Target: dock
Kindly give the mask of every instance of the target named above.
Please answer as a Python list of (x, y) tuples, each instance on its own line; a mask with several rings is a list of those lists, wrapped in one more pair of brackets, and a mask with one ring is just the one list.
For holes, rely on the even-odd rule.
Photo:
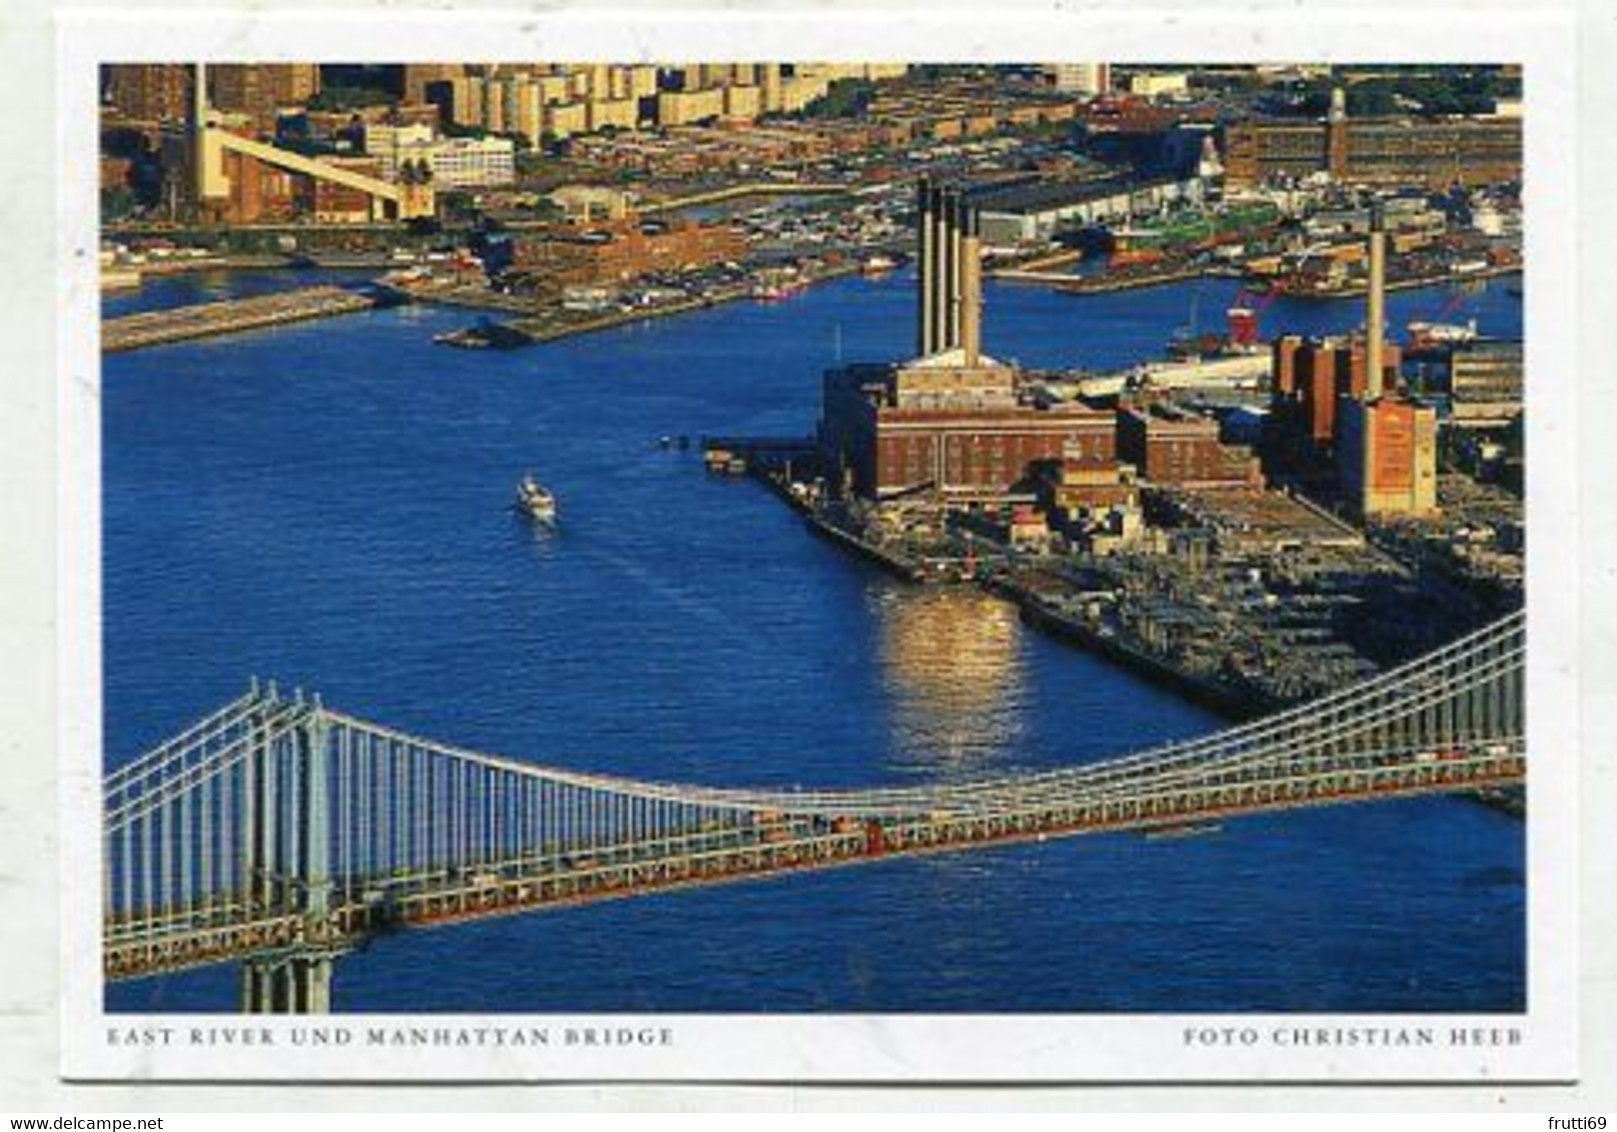
[[(1389, 279), (1384, 289), (1389, 292), (1435, 287), (1456, 287), (1521, 274), (1522, 266), (1518, 263), (1492, 266), (1472, 271), (1460, 272), (1449, 271)], [(1284, 291), (1283, 296), (1288, 299), (1306, 301), (1326, 301), (1365, 298), (1368, 286), (1361, 280), (1344, 286), (1317, 290)]]
[[(535, 342), (544, 343), (595, 332), (703, 310), (734, 302), (755, 299), (751, 283), (712, 290), (701, 295), (628, 310), (612, 309), (604, 312), (573, 317), (573, 312), (547, 312), (511, 320), (509, 325), (527, 335)], [(802, 280), (809, 286), (852, 275), (858, 271), (857, 263), (848, 262), (822, 268)]]
[(1061, 610), (1028, 587), (1011, 580), (998, 579), (987, 588), (1017, 605), (1022, 619), (1029, 626), (1098, 655), (1154, 683), (1219, 714), (1235, 720), (1250, 720), (1284, 705), (1256, 691), (1204, 674), (1194, 673), (1120, 634), (1103, 632), (1083, 618)]
[(378, 297), (333, 286), (319, 286), (254, 297), (205, 303), (108, 319), (102, 325), (102, 347), (104, 352), (126, 351), (186, 340), (219, 336), (373, 309), (383, 303)]
[[(1059, 293), (1073, 295), (1104, 294), (1159, 286), (1201, 278), (1207, 273), (1204, 268), (1188, 265), (1172, 265), (1149, 270), (1138, 270), (1131, 268), (1118, 269), (1087, 276), (1068, 275), (1063, 279), (1046, 279)], [(1023, 281), (1042, 281), (1024, 276)]]

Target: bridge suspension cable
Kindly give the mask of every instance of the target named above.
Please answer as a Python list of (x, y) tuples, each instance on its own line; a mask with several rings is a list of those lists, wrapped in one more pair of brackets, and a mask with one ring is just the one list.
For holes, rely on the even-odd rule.
[(250, 1009), (317, 1009), (329, 993), (330, 958), (373, 931), (870, 859), (1029, 838), (1187, 822), (1261, 810), (1506, 785), (1523, 778), (1525, 620), (1519, 612), (1407, 664), (1311, 703), (1210, 735), (1076, 767), (967, 781), (852, 790), (741, 789), (653, 782), (565, 770), (450, 746), (258, 686), (106, 776), (104, 783), (104, 947), (108, 977), (125, 977), (233, 958), (247, 961), (243, 1003)]

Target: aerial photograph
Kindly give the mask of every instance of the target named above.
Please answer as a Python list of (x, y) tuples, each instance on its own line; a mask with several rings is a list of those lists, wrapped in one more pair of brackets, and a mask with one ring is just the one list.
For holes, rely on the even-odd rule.
[(333, 64), (181, 61), (102, 65), (99, 76), (101, 996), (107, 1014), (780, 1015), (1523, 1014), (1528, 1004), (1522, 74), (1514, 65), (815, 62)]

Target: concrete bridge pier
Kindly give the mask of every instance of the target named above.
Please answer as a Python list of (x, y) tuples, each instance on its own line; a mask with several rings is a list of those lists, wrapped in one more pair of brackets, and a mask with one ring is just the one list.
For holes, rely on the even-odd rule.
[(304, 952), (247, 960), (242, 963), (240, 1007), (243, 1014), (324, 1014), (330, 1011), (335, 955), (324, 952)]

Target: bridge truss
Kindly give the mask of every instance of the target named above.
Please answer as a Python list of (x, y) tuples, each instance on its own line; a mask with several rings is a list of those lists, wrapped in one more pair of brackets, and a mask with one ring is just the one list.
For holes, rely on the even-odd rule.
[(1519, 612), (1402, 667), (1309, 704), (1239, 727), (1109, 760), (1034, 774), (950, 783), (856, 790), (732, 789), (642, 781), (567, 771), (448, 746), (327, 708), (318, 700), (259, 686), (104, 778), (104, 971), (111, 980), (233, 960), (243, 963), (241, 1007), (248, 1011), (318, 1012), (328, 1009), (333, 959), (379, 931), (559, 906), (922, 853), (1089, 833), (1182, 826), (1259, 812), (1517, 784), (1524, 780), (1524, 618)]

